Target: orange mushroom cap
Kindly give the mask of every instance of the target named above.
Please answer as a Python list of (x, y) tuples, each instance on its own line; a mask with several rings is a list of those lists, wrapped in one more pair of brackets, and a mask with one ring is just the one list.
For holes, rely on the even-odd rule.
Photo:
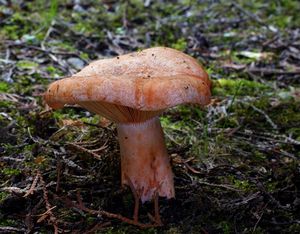
[[(62, 108), (66, 104), (78, 104), (91, 111), (109, 118), (117, 122), (122, 122), (143, 121), (160, 113), (165, 109), (179, 104), (190, 103), (197, 103), (204, 106), (210, 102), (210, 91), (211, 83), (207, 74), (199, 63), (193, 58), (179, 51), (170, 48), (160, 47), (156, 47), (125, 55), (119, 56), (114, 58), (95, 61), (71, 77), (60, 80), (51, 84), (44, 96), (45, 101), (54, 109)], [(120, 112), (114, 117), (115, 111)]]

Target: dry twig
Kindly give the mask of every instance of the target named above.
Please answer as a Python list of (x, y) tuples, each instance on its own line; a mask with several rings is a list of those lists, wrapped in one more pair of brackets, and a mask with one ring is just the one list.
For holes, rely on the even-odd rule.
[(198, 180), (197, 183), (204, 185), (211, 186), (215, 187), (222, 188), (233, 191), (240, 192), (243, 190), (238, 189), (235, 187), (230, 185), (220, 184), (210, 183), (203, 181)]
[(43, 179), (41, 172), (38, 169), (37, 174), (40, 180), (41, 186), (42, 184), (43, 193), (43, 197), (46, 205), (46, 209), (47, 209), (45, 213), (41, 214), (41, 218), (39, 218), (38, 222), (40, 222), (49, 217), (49, 221), (52, 225), (54, 229), (54, 233), (57, 234), (59, 233), (58, 223), (57, 220), (52, 211), (55, 207), (51, 207), (51, 205), (49, 201), (48, 194), (48, 193), (45, 182)]
[(258, 108), (253, 105), (250, 104), (251, 107), (256, 111), (260, 113), (265, 117), (267, 121), (272, 127), (272, 128), (277, 130), (278, 128), (278, 127), (266, 113), (262, 110)]
[(76, 204), (72, 203), (72, 206), (76, 208), (91, 214), (96, 215), (105, 216), (105, 217), (117, 219), (121, 221), (132, 225), (137, 226), (141, 228), (144, 228), (157, 227), (162, 225), (156, 224), (144, 224), (131, 219), (125, 217), (119, 214), (116, 214), (101, 210), (97, 211), (98, 210), (93, 210), (86, 207), (85, 206), (83, 203), (80, 195), (78, 191), (77, 196), (78, 204)]
[(29, 190), (27, 190), (26, 194), (22, 197), (26, 197), (34, 193), (35, 189), (36, 188), (39, 177), (39, 175), (37, 172), (36, 175)]
[(83, 152), (87, 153), (91, 155), (95, 158), (99, 160), (101, 160), (101, 156), (98, 153), (103, 150), (107, 148), (106, 141), (100, 148), (94, 149), (88, 149), (83, 146), (85, 146), (84, 144), (79, 142), (74, 142), (76, 143), (68, 143), (68, 145), (72, 146), (77, 149), (81, 151), (82, 152)]
[(13, 233), (18, 232), (25, 233), (25, 229), (21, 228), (17, 228), (8, 226), (1, 226), (0, 229), (0, 233)]

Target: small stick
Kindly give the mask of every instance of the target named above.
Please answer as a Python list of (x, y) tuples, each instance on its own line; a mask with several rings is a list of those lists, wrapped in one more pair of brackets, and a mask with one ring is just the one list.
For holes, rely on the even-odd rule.
[(25, 194), (23, 197), (26, 197), (32, 194), (33, 194), (33, 193), (35, 189), (39, 178), (39, 174), (37, 173), (32, 183), (30, 188), (29, 189)]
[(43, 214), (42, 213), (42, 217), (39, 220), (41, 221), (49, 215), (50, 219), (51, 220), (49, 220), (52, 225), (54, 229), (54, 233), (57, 234), (58, 234), (59, 230), (58, 228), (57, 221), (52, 211), (56, 206), (52, 207), (51, 206), (51, 205), (48, 198), (48, 190), (47, 192), (45, 181), (44, 181), (41, 173), (38, 169), (37, 174), (40, 180), (40, 182), (42, 186), (43, 192), (43, 196), (46, 206), (47, 211)]
[(265, 117), (267, 121), (273, 128), (274, 129), (276, 129), (277, 131), (278, 127), (266, 113), (262, 110), (258, 108), (253, 105), (250, 105), (254, 110), (260, 113)]
[(25, 229), (21, 229), (13, 227), (7, 226), (1, 226), (0, 229), (0, 233), (13, 233), (18, 232), (25, 233)]
[(158, 192), (155, 192), (154, 201), (154, 205), (155, 217), (155, 221), (158, 225), (162, 226), (162, 223), (159, 211), (159, 197)]
[(275, 74), (282, 75), (295, 75), (300, 74), (300, 68), (296, 68), (296, 69), (292, 71), (288, 71), (277, 69), (260, 68), (248, 68), (247, 71), (253, 73), (260, 73), (266, 75), (266, 74), (269, 75)]
[(234, 187), (229, 185), (219, 184), (210, 183), (202, 181), (197, 181), (197, 183), (205, 185), (210, 186), (216, 187), (223, 188), (234, 191), (238, 192), (242, 191)]
[(61, 161), (58, 157), (57, 162), (57, 168), (56, 172), (57, 170), (57, 175), (56, 186), (55, 191), (57, 192), (59, 191), (60, 179), (61, 181), (62, 163)]
[(266, 26), (264, 22), (256, 15), (246, 10), (240, 6), (240, 5), (233, 1), (231, 4), (233, 5), (231, 6), (233, 6), (242, 12), (246, 15), (260, 24), (264, 26)]
[(91, 155), (95, 158), (99, 160), (101, 160), (101, 156), (91, 150), (85, 148), (81, 146), (76, 144), (77, 143), (68, 143), (68, 145), (70, 145), (83, 152), (85, 152)]
[(256, 229), (264, 214), (267, 207), (268, 203), (263, 207), (263, 209), (260, 216), (259, 217), (253, 229), (252, 233), (255, 233)]
[(119, 214), (116, 214), (101, 210), (102, 211), (93, 210), (86, 207), (84, 205), (81, 199), (79, 192), (77, 194), (78, 203), (80, 204), (72, 204), (73, 206), (83, 211), (96, 215), (105, 216), (109, 218), (114, 218), (122, 221), (123, 222), (143, 228), (157, 227), (160, 225), (156, 224), (145, 224), (138, 222), (135, 221), (125, 217)]
[(89, 230), (84, 232), (84, 234), (92, 234), (96, 233), (96, 231), (100, 230), (107, 226), (111, 225), (111, 222), (106, 222), (102, 223), (97, 223)]

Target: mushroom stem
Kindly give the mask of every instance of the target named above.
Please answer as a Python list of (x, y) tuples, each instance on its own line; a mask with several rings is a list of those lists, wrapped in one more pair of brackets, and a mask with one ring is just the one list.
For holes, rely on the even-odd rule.
[(156, 193), (160, 196), (170, 198), (175, 196), (173, 179), (173, 175), (170, 164), (165, 144), (163, 132), (158, 116), (144, 122), (138, 123), (121, 123), (117, 124), (118, 135), (120, 145), (122, 180), (122, 185), (126, 185), (130, 186), (134, 194), (138, 194), (138, 195), (143, 203), (154, 198)]

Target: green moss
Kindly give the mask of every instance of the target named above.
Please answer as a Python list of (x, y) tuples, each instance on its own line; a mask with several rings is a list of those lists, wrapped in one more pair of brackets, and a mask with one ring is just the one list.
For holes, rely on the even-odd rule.
[(18, 223), (17, 222), (15, 219), (4, 219), (2, 220), (1, 218), (0, 222), (0, 226), (13, 226), (11, 227), (17, 226)]
[(19, 37), (18, 30), (20, 28), (16, 25), (10, 25), (3, 27), (0, 31), (0, 35), (5, 38), (7, 37), (8, 38), (13, 40), (17, 40)]
[(265, 160), (266, 159), (266, 155), (259, 151), (255, 151), (253, 154), (253, 155), (252, 159), (256, 161), (257, 162), (261, 162)]
[(266, 9), (266, 12), (268, 16), (269, 16), (267, 21), (272, 25), (274, 25), (280, 28), (284, 29), (287, 27), (296, 27), (300, 24), (300, 20), (298, 16), (298, 13), (300, 9), (299, 1), (295, 0), (283, 1), (285, 0), (278, 0), (280, 1), (270, 2), (270, 3)]
[(5, 167), (7, 168), (3, 168), (1, 171), (1, 173), (7, 176), (10, 176), (17, 175), (21, 174), (21, 171), (19, 169), (11, 168)]
[(46, 71), (50, 73), (56, 73), (57, 69), (57, 68), (51, 65), (49, 66), (47, 66)]
[(223, 234), (228, 234), (232, 233), (232, 228), (230, 223), (226, 221), (221, 221), (223, 222), (220, 222), (218, 226), (219, 226), (219, 227), (222, 231)]
[(7, 198), (10, 194), (7, 192), (0, 192), (0, 203)]
[(300, 233), (300, 224), (298, 223), (293, 223), (295, 224), (291, 224), (288, 228), (287, 232), (285, 233)]
[(273, 121), (279, 125), (283, 127), (290, 127), (295, 125), (295, 123), (299, 123), (300, 121), (300, 116), (299, 107), (298, 103), (292, 101), (290, 102), (282, 103), (274, 108), (272, 110), (269, 114)]
[(7, 92), (9, 88), (8, 83), (4, 82), (0, 82), (0, 92)]
[(87, 123), (94, 124), (98, 124), (100, 119), (100, 116), (98, 115), (94, 115), (89, 117), (84, 117), (80, 118), (80, 121)]
[(40, 65), (32, 61), (28, 60), (19, 60), (17, 63), (17, 67), (20, 69), (25, 70), (29, 70), (37, 68)]
[(61, 108), (63, 109), (55, 110), (53, 113), (53, 117), (59, 121), (61, 119), (70, 119), (79, 120), (77, 119), (83, 116), (81, 115), (79, 115), (76, 111), (75, 109), (67, 108)]
[(73, 44), (67, 41), (62, 41), (62, 40), (60, 41), (51, 41), (49, 44), (49, 46), (58, 50), (62, 50), (68, 52), (75, 52), (76, 50), (76, 49)]
[(272, 193), (272, 192), (276, 191), (276, 188), (278, 184), (278, 182), (270, 180), (269, 181), (265, 183), (265, 188), (266, 188), (268, 192)]
[(86, 24), (86, 22), (84, 21), (80, 22), (78, 22), (73, 26), (73, 30), (80, 33), (86, 35), (84, 36), (89, 36), (93, 34), (95, 31), (94, 27), (90, 24)]
[(262, 93), (268, 90), (270, 90), (270, 88), (264, 84), (258, 82), (246, 80), (244, 79), (235, 79), (237, 80), (229, 79), (220, 79), (216, 81), (215, 80), (213, 87), (213, 95), (218, 95), (223, 96), (232, 95), (243, 96), (250, 95), (254, 96)]
[(171, 45), (172, 48), (183, 51), (185, 50), (187, 46), (187, 42), (186, 42), (185, 38), (181, 38), (179, 39), (174, 43)]
[(89, 54), (82, 52), (80, 54), (80, 58), (85, 60), (89, 60)]
[[(220, 126), (222, 128), (234, 128), (239, 126), (239, 123), (237, 115), (233, 115), (235, 116), (230, 116), (222, 119), (218, 122), (218, 126)], [(234, 107), (233, 109), (235, 109)]]
[(249, 191), (253, 191), (254, 187), (248, 180), (244, 179), (240, 179), (235, 177), (235, 176), (230, 175), (228, 176), (224, 179), (228, 181), (226, 182), (234, 185), (233, 186), (241, 190), (246, 192)]
[(51, 65), (50, 65), (46, 67), (47, 74), (48, 72), (50, 76), (55, 77), (59, 77), (63, 76), (63, 72), (58, 68), (55, 67)]
[(5, 38), (15, 40), (19, 39), (25, 34), (29, 33), (32, 29), (31, 25), (32, 25), (26, 16), (18, 12), (16, 12), (11, 16), (4, 26), (0, 28), (0, 35), (4, 37)]
[(245, 180), (234, 180), (234, 186), (245, 191), (249, 191), (251, 190), (251, 186), (249, 182)]

